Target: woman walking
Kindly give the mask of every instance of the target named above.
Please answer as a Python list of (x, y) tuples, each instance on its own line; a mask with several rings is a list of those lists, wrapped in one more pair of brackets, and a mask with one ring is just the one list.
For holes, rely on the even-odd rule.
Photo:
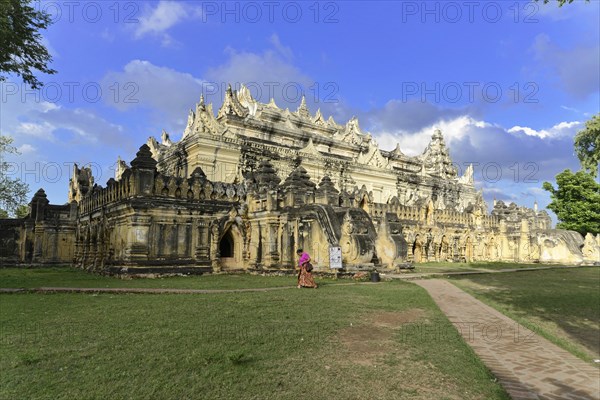
[(309, 254), (303, 251), (303, 249), (298, 249), (297, 254), (299, 257), (298, 265), (299, 269), (298, 278), (298, 288), (306, 287), (313, 288), (317, 288), (317, 284), (315, 282), (311, 272), (312, 270), (312, 265), (310, 262), (310, 258)]

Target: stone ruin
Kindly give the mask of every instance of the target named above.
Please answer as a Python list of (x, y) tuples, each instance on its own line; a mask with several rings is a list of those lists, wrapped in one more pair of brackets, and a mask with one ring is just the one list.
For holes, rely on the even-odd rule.
[(272, 99), (267, 105), (256, 101), (244, 85), (238, 92), (228, 88), (222, 105), (215, 117), (211, 104), (206, 104), (202, 98), (191, 112), (181, 140), (175, 143), (164, 130), (159, 141), (151, 136), (128, 165), (119, 158), (115, 176), (103, 187), (95, 183), (90, 169), (75, 167), (70, 181), (67, 205), (51, 205), (41, 188), (30, 201), (30, 214), (24, 219), (0, 220), (0, 263), (7, 265), (72, 264), (90, 271), (121, 274), (185, 273), (248, 270), (288, 270), (294, 268), (298, 247), (310, 253), (317, 271), (330, 270), (330, 248), (341, 249), (343, 271), (371, 269), (394, 270), (408, 263), (431, 261), (471, 262), (476, 261), (538, 262), (575, 264), (600, 262), (600, 236), (587, 235), (585, 240), (576, 232), (552, 229), (547, 212), (496, 202), (490, 215), (481, 191), (475, 190), (472, 167), (459, 177), (440, 130), (436, 130), (423, 154), (414, 158), (403, 154), (399, 146), (391, 151), (381, 150), (372, 136), (362, 131), (355, 117), (342, 126), (319, 112), (312, 116), (304, 100), (296, 111), (279, 108)]

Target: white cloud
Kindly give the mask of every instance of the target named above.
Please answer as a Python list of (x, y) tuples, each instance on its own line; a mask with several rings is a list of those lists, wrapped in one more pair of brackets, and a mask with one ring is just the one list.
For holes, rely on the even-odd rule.
[[(145, 60), (133, 60), (126, 64), (122, 71), (109, 72), (102, 80), (102, 85), (108, 93), (113, 93), (110, 89), (116, 83), (122, 88), (131, 83), (136, 91), (126, 102), (123, 95), (116, 101), (110, 96), (104, 97), (111, 105), (121, 111), (137, 108), (145, 108), (153, 111), (152, 118), (156, 118), (157, 130), (164, 128), (169, 132), (182, 132), (187, 119), (188, 111), (196, 105), (202, 92), (206, 101), (215, 103), (215, 110), (219, 108), (222, 102), (225, 90), (230, 83), (235, 89), (241, 84), (246, 84), (257, 100), (267, 103), (272, 96), (280, 107), (295, 109), (300, 101), (300, 93), (296, 88), (303, 88), (307, 98), (307, 102), (312, 112), (316, 112), (316, 102), (320, 101), (314, 97), (309, 89), (316, 82), (292, 64), (290, 60), (293, 56), (291, 49), (283, 45), (276, 34), (268, 38), (272, 47), (260, 53), (240, 51), (230, 48), (224, 50), (229, 57), (226, 62), (207, 71), (203, 77), (186, 73), (164, 66), (155, 65)], [(319, 103), (326, 118), (331, 110), (340, 105), (335, 103)], [(120, 94), (134, 92), (130, 89)]]
[(279, 37), (277, 34), (273, 34), (270, 38), (269, 40), (270, 42), (276, 50), (288, 60), (292, 60), (293, 58), (293, 53), (290, 47), (286, 46), (284, 46), (281, 42)]
[[(270, 40), (274, 47), (273, 49), (268, 49), (261, 53), (240, 51), (230, 48), (226, 50), (229, 56), (228, 61), (217, 67), (209, 69), (206, 74), (207, 81), (214, 82), (221, 91), (218, 95), (222, 98), (222, 90), (229, 83), (233, 85), (244, 83), (248, 85), (251, 92), (259, 101), (268, 102), (272, 96), (280, 107), (293, 107), (299, 104), (300, 97), (295, 87), (303, 88), (305, 92), (316, 82), (290, 62), (292, 55), (291, 49), (282, 45), (278, 38), (275, 34)], [(307, 95), (307, 101), (316, 100)]]
[(24, 155), (34, 153), (37, 149), (33, 146), (31, 144), (25, 143), (18, 147), (17, 149), (19, 153)]
[(538, 61), (538, 70), (548, 70), (548, 74), (556, 74), (560, 80), (561, 84), (566, 91), (577, 98), (585, 98), (591, 94), (598, 93), (600, 86), (600, 45), (596, 43), (586, 46), (580, 46), (568, 49), (564, 49), (554, 44), (546, 33), (542, 33), (535, 37), (532, 49), (535, 57)]
[(579, 121), (574, 121), (570, 122), (561, 122), (548, 129), (535, 130), (534, 128), (519, 126), (514, 126), (508, 130), (509, 133), (518, 135), (522, 133), (528, 136), (534, 136), (543, 139), (549, 138), (550, 139), (554, 139), (562, 137), (572, 137), (583, 127), (583, 123)]
[[(480, 117), (468, 110), (456, 110), (440, 108), (424, 103), (419, 104), (401, 103), (396, 99), (380, 109), (373, 109), (362, 118), (370, 122), (370, 129), (382, 149), (387, 150), (393, 149), (398, 142), (404, 154), (411, 156), (422, 154), (436, 128), (441, 129), (453, 160), (461, 173), (468, 164), (474, 163), (476, 182), (489, 182), (491, 187), (497, 187), (501, 184), (509, 185), (505, 190), (512, 195), (520, 193), (532, 187), (539, 187), (544, 180), (552, 180), (555, 175), (566, 168), (578, 169), (578, 162), (573, 153), (573, 136), (582, 125), (579, 121), (559, 122), (549, 128), (538, 131), (531, 128), (515, 127), (509, 129)], [(410, 118), (411, 111), (414, 118)]]
[(376, 132), (374, 133), (382, 149), (393, 149), (399, 142), (401, 150), (407, 155), (414, 156), (421, 154), (428, 144), (435, 129), (440, 129), (443, 133), (447, 146), (456, 141), (463, 139), (467, 133), (467, 128), (471, 126), (473, 127), (484, 128), (492, 125), (486, 122), (476, 120), (466, 114), (455, 118), (447, 119), (441, 119), (432, 124), (424, 127), (415, 133), (399, 132)]
[(119, 110), (124, 111), (136, 108), (141, 108), (152, 111), (152, 117), (156, 124), (162, 124), (157, 127), (158, 132), (163, 128), (170, 132), (183, 130), (189, 110), (193, 108), (198, 101), (203, 88), (203, 81), (189, 73), (185, 73), (166, 67), (155, 65), (148, 61), (142, 60), (132, 60), (119, 72), (109, 72), (102, 80), (102, 86), (108, 88), (117, 83), (122, 90), (120, 97), (115, 99), (111, 96), (105, 97), (109, 104)]
[(52, 133), (54, 128), (52, 125), (45, 122), (40, 123), (32, 122), (21, 122), (14, 129), (15, 133), (22, 135), (30, 136), (49, 141), (53, 141), (56, 139)]
[[(77, 108), (75, 109), (66, 108), (57, 106), (40, 110), (30, 110), (20, 116), (24, 121), (17, 122), (14, 126), (9, 126), (7, 130), (10, 135), (13, 131), (16, 137), (26, 136), (49, 142), (68, 142), (77, 139), (82, 139), (89, 143), (97, 143), (102, 139), (107, 143), (116, 142), (118, 136), (122, 133), (123, 129), (120, 125), (113, 124), (100, 117), (93, 112)], [(72, 136), (67, 135), (67, 131), (76, 136)]]
[(562, 105), (560, 107), (565, 110), (577, 113), (581, 113), (581, 111), (579, 111), (579, 110), (575, 108)]
[(41, 40), (41, 44), (47, 49), (49, 54), (54, 58), (60, 58), (60, 54), (58, 52), (52, 45), (49, 40), (46, 36), (42, 35)]
[(155, 8), (147, 7), (143, 15), (138, 18), (139, 22), (135, 25), (134, 38), (139, 39), (148, 35), (157, 36), (161, 37), (161, 42), (163, 46), (167, 46), (173, 43), (173, 40), (167, 32), (169, 29), (185, 20), (200, 17), (202, 13), (200, 8), (191, 6), (182, 2), (161, 0)]
[(12, 136), (18, 141), (21, 137), (33, 137), (48, 141), (53, 141), (54, 137), (51, 131), (51, 127), (43, 122), (35, 122), (27, 119), (28, 116), (33, 114), (40, 115), (46, 114), (59, 108), (56, 104), (45, 101), (25, 101), (20, 94), (9, 96), (8, 95), (2, 105), (2, 111), (0, 121), (0, 127), (3, 133), (7, 135)]

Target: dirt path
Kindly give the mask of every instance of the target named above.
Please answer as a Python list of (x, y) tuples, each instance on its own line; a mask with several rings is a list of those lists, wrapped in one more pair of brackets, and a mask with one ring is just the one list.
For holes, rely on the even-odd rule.
[[(282, 286), (262, 288), (223, 289), (187, 289), (165, 288), (90, 288), (68, 287), (49, 287), (27, 288), (0, 288), (0, 294), (5, 293), (70, 293), (118, 293), (122, 294), (129, 293), (154, 294), (200, 294), (223, 293), (256, 292), (262, 292), (293, 289), (300, 290), (316, 290), (307, 288), (299, 289), (295, 286)], [(377, 283), (365, 282), (351, 282), (347, 283), (330, 283), (325, 286), (333, 286), (362, 285), (371, 285)]]
[(412, 281), (427, 290), (433, 299), (450, 320), (479, 357), (498, 379), (513, 399), (567, 400), (600, 399), (600, 370), (579, 359), (545, 339), (529, 330), (446, 281), (438, 279)]

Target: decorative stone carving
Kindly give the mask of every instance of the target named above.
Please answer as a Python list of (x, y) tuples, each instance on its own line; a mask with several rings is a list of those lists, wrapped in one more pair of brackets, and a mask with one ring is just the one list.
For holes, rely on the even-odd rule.
[[(30, 216), (21, 220), (0, 220), (0, 241), (11, 244), (9, 254), (0, 253), (0, 261), (10, 259), (25, 263), (73, 263), (84, 269), (113, 273), (203, 272), (239, 269), (291, 269), (296, 262), (294, 250), (303, 246), (311, 251), (316, 269), (328, 269), (328, 247), (341, 245), (345, 270), (379, 267), (395, 268), (406, 261), (459, 261), (498, 260), (514, 262), (559, 262), (564, 263), (597, 262), (600, 254), (600, 237), (586, 236), (585, 241), (578, 233), (550, 229), (551, 222), (547, 212), (496, 202), (490, 215), (482, 193), (475, 189), (472, 165), (459, 178), (440, 130), (436, 130), (422, 156), (408, 157), (397, 147), (391, 151), (382, 150), (370, 134), (362, 132), (355, 116), (343, 126), (325, 118), (320, 110), (312, 117), (304, 98), (295, 112), (279, 108), (272, 99), (267, 105), (255, 101), (245, 85), (235, 92), (229, 85), (217, 117), (203, 98), (188, 114), (182, 140), (174, 143), (164, 130), (159, 141), (151, 136), (129, 165), (119, 159), (115, 176), (104, 188), (96, 184), (89, 168), (75, 167), (69, 185), (69, 206), (50, 205), (43, 191), (37, 192), (30, 204)], [(23, 244), (16, 247), (14, 238), (21, 238)]]
[(237, 117), (242, 118), (246, 117), (249, 113), (248, 109), (241, 104), (238, 100), (238, 98), (233, 92), (230, 84), (225, 92), (225, 96), (223, 104), (218, 113), (217, 118), (220, 119), (227, 116), (233, 116)]
[(587, 233), (584, 240), (584, 244), (582, 250), (583, 256), (585, 261), (594, 262), (600, 262), (600, 246), (597, 242), (595, 238), (591, 233)]
[(170, 139), (170, 135), (164, 130), (163, 129), (161, 136), (162, 143), (160, 143), (164, 146), (170, 147), (173, 144), (171, 140)]
[(462, 184), (473, 185), (474, 181), (473, 172), (473, 164), (469, 164), (462, 177), (459, 178), (458, 182)]

